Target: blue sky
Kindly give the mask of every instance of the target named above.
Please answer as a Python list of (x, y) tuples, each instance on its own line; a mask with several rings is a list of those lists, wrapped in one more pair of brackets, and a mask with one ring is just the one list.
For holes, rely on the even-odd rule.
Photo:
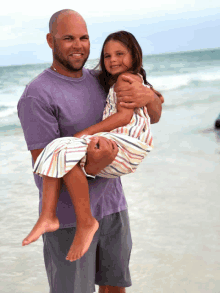
[(141, 46), (144, 54), (156, 54), (172, 52), (195, 50), (220, 47), (220, 40), (219, 36), (220, 28), (220, 0), (211, 0), (207, 1), (201, 0), (178, 0), (163, 0), (145, 1), (145, 4), (128, 6), (127, 1), (112, 0), (105, 3), (105, 7), (103, 7), (104, 1), (96, 0), (87, 3), (81, 0), (78, 5), (71, 0), (66, 0), (65, 5), (57, 4), (52, 5), (42, 0), (34, 1), (21, 0), (12, 4), (10, 1), (4, 3), (4, 11), (0, 11), (0, 26), (1, 30), (0, 41), (0, 66), (51, 62), (52, 58), (51, 51), (46, 42), (46, 35), (48, 32), (48, 23), (51, 15), (58, 10), (69, 8), (78, 11), (85, 19), (87, 23), (91, 42), (91, 48), (90, 59), (98, 58), (104, 40), (109, 33), (122, 29), (129, 31), (135, 35)]

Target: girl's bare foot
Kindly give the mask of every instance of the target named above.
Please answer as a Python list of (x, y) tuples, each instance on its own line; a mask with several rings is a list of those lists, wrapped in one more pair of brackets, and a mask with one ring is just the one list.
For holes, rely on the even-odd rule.
[(46, 217), (42, 215), (41, 215), (38, 220), (31, 232), (28, 235), (22, 242), (22, 246), (28, 245), (29, 244), (37, 240), (40, 236), (46, 232), (53, 232), (59, 229), (59, 221), (57, 217), (51, 218)]
[(93, 239), (95, 232), (99, 229), (99, 225), (98, 221), (94, 218), (93, 219), (89, 224), (85, 225), (81, 224), (77, 226), (76, 231), (76, 233), (73, 242), (67, 255), (66, 260), (73, 261), (74, 261), (82, 257), (87, 251)]

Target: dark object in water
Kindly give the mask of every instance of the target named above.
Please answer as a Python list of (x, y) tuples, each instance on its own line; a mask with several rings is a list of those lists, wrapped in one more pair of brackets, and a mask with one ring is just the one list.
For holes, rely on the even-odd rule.
[(220, 128), (220, 113), (219, 115), (215, 122), (215, 128)]

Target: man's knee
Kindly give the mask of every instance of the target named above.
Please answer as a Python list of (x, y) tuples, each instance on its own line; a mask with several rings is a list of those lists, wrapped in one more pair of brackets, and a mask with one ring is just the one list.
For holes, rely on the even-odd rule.
[(107, 285), (105, 286), (99, 286), (99, 293), (126, 293), (125, 288), (123, 287), (111, 286)]

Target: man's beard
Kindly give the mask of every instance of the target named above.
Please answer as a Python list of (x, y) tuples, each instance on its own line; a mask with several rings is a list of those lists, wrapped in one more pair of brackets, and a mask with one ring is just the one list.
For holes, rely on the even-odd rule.
[(56, 44), (56, 40), (54, 43), (54, 54), (53, 52), (54, 59), (64, 66), (68, 71), (73, 72), (77, 72), (81, 70), (86, 62), (88, 58), (88, 57), (85, 59), (80, 67), (77, 67), (77, 68), (72, 65), (71, 62), (70, 62), (63, 57), (63, 55), (59, 49), (58, 45)]

